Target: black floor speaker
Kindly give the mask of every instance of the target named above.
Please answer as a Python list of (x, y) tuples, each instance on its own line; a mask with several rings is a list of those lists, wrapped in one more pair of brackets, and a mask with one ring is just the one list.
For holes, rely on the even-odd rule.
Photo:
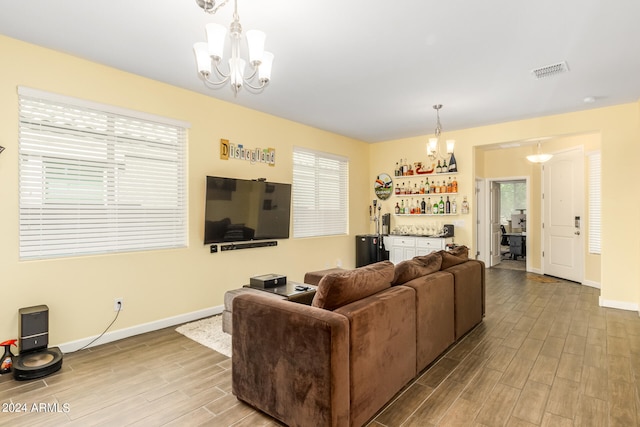
[(13, 368), (13, 372), (15, 380), (27, 380), (40, 378), (51, 374), (57, 371), (61, 368), (63, 359), (63, 354), (58, 347), (54, 347), (48, 348), (48, 315), (49, 311), (47, 305), (40, 305), (38, 306), (29, 307), (19, 309), (19, 340), (18, 338), (19, 355), (14, 357)]

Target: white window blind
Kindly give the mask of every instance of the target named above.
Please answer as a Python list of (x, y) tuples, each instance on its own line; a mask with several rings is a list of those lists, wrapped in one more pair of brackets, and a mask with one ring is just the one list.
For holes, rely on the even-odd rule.
[(588, 205), (589, 212), (588, 235), (589, 253), (596, 254), (601, 254), (601, 152), (597, 151), (588, 156), (589, 168), (589, 185), (588, 196), (589, 200)]
[(141, 113), (126, 111), (19, 87), (19, 187), (20, 259), (34, 259), (182, 247), (187, 244), (186, 141), (186, 125)]
[(293, 234), (294, 238), (348, 234), (348, 182), (349, 166), (348, 159), (340, 156), (302, 148), (294, 146), (293, 155), (293, 217), (294, 227)]

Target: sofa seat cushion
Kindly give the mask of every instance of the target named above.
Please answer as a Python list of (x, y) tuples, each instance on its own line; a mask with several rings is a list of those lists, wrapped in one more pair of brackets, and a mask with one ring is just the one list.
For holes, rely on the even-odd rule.
[(435, 252), (424, 256), (417, 256), (412, 259), (403, 261), (397, 264), (394, 271), (394, 278), (391, 285), (399, 285), (410, 281), (416, 278), (430, 274), (440, 270), (442, 262), (442, 254)]
[(338, 308), (350, 303), (361, 299), (379, 292), (390, 287), (394, 276), (394, 267), (392, 263), (388, 261), (383, 261), (377, 263), (364, 266), (353, 270), (331, 273), (323, 277), (320, 282), (312, 303), (312, 306), (321, 308), (333, 311)]

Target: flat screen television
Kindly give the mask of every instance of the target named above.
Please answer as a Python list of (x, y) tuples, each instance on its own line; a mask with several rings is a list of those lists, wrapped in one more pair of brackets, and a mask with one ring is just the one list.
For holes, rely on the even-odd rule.
[(205, 227), (204, 244), (275, 239), (284, 239), (289, 238), (291, 201), (291, 184), (210, 176), (206, 177)]

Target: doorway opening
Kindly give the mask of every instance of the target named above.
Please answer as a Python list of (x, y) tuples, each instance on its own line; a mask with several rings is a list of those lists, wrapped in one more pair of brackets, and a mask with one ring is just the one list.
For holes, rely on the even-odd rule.
[(491, 243), (490, 254), (490, 266), (493, 267), (527, 271), (527, 215), (529, 204), (528, 177), (512, 177), (508, 178), (493, 179), (489, 180), (489, 202)]

